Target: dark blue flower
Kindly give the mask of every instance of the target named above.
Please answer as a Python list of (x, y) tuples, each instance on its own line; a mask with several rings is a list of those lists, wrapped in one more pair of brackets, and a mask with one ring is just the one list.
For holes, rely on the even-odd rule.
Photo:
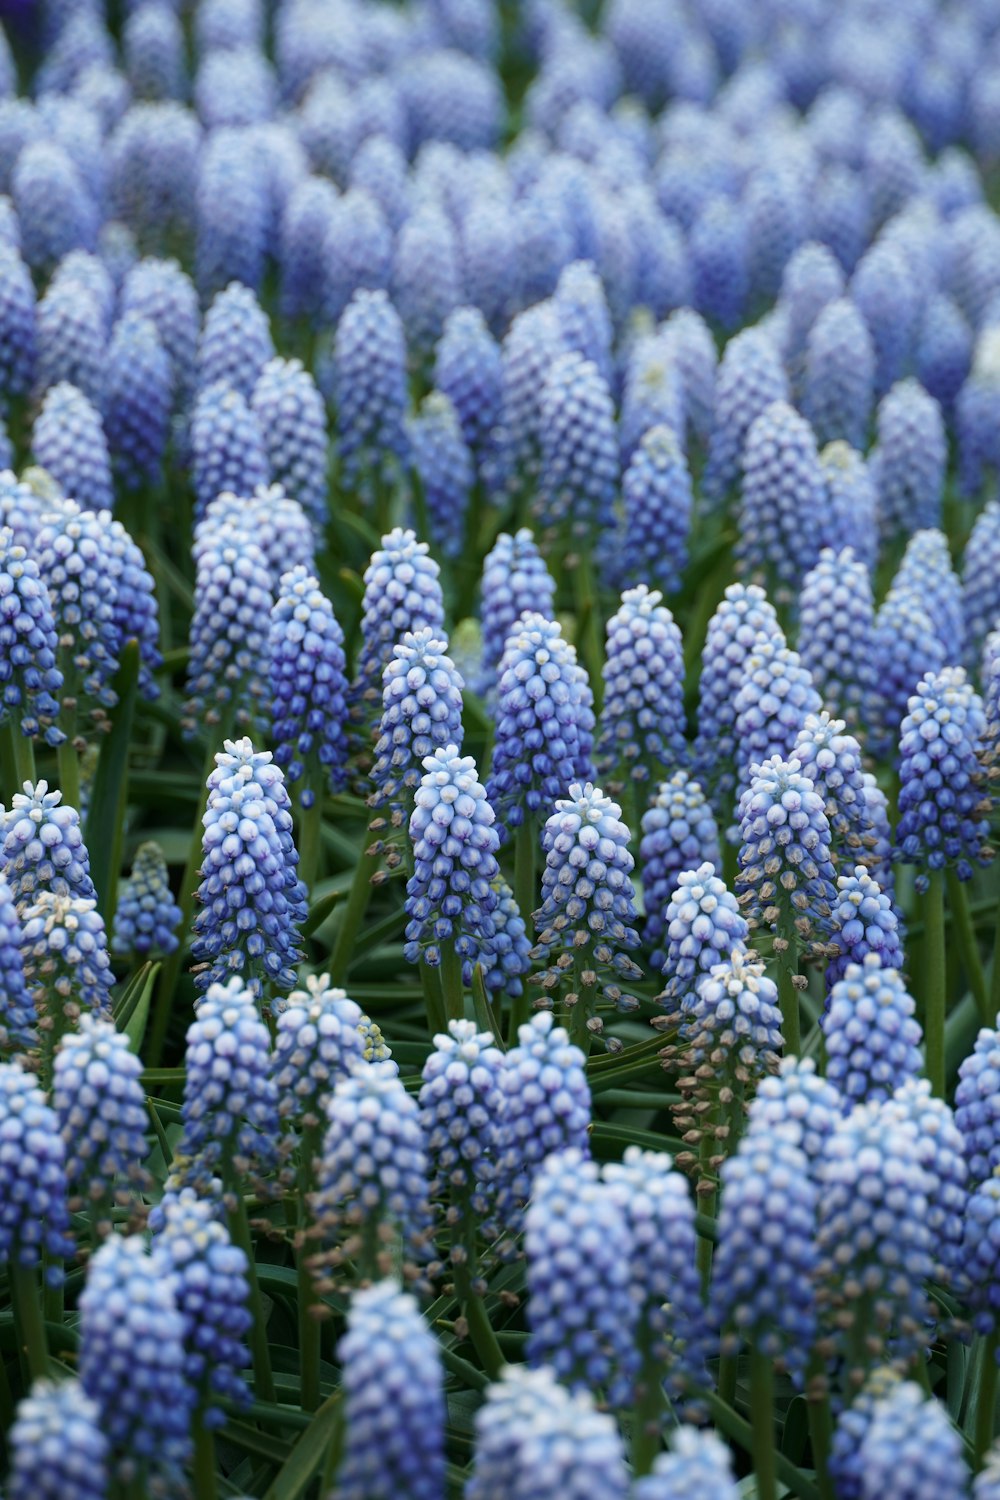
[(116, 953), (127, 953), (145, 956), (151, 953), (168, 954), (176, 951), (179, 941), (177, 930), (181, 917), (181, 911), (175, 900), (170, 886), (166, 860), (157, 842), (145, 841), (136, 850), (130, 876), (120, 890), (113, 925), (113, 948)]
[(719, 368), (716, 381), (714, 418), (702, 488), (706, 499), (715, 503), (720, 503), (739, 480), (744, 443), (753, 421), (771, 402), (788, 400), (787, 380), (776, 346), (763, 330), (748, 327), (727, 343)]
[(888, 539), (940, 525), (947, 454), (947, 443), (944, 422), (939, 404), (911, 377), (894, 385), (880, 403), (877, 416), (877, 445), (870, 460), (878, 492), (879, 525), (883, 536)]
[(392, 483), (408, 454), (404, 421), (407, 403), (406, 344), (399, 315), (384, 291), (359, 290), (352, 298), (338, 324), (334, 352), (334, 378), (338, 424), (338, 454), (344, 481), (351, 486), (362, 480), (366, 492)]
[(410, 807), (415, 790), (420, 784), (426, 759), (440, 746), (462, 747), (463, 681), (447, 653), (447, 643), (438, 639), (429, 627), (414, 633), (407, 632), (397, 644), (383, 674), (383, 703), (371, 776), (376, 788), (371, 799), (373, 807), (390, 803), (395, 807)]
[(276, 760), (291, 785), (304, 778), (301, 794), (302, 806), (308, 806), (327, 787), (336, 792), (345, 782), (348, 749), (346, 727), (347, 684), (342, 631), (331, 604), (305, 566), (301, 563), (282, 576), (271, 612), (268, 651), (270, 666), (271, 719)]
[(256, 725), (267, 693), (268, 631), (272, 602), (272, 579), (265, 556), (250, 535), (228, 524), (210, 532), (198, 549), (194, 614), (191, 621), (186, 700), (181, 728), (189, 738), (203, 725), (216, 725), (234, 707), (236, 721)]
[(668, 781), (662, 782), (655, 798), (642, 818), (642, 837), (639, 849), (645, 919), (643, 927), (643, 943), (651, 952), (651, 966), (662, 971), (666, 956), (664, 949), (667, 926), (666, 912), (682, 872), (697, 870), (707, 863), (718, 873), (722, 868), (718, 832), (714, 817), (698, 782), (679, 769)]
[(274, 358), (263, 366), (251, 393), (251, 408), (258, 421), (272, 477), (306, 512), (318, 534), (322, 534), (328, 518), (327, 489), (327, 454), (328, 440), (325, 408), (313, 378), (298, 360)]
[(138, 489), (160, 479), (173, 401), (173, 371), (170, 359), (161, 342), (154, 322), (134, 312), (119, 319), (107, 352), (102, 395), (103, 420), (113, 467), (119, 482), (127, 489)]
[(481, 677), (477, 685), (479, 693), (486, 694), (495, 686), (498, 669), (508, 638), (522, 615), (530, 612), (552, 619), (554, 612), (555, 584), (528, 528), (521, 528), (514, 535), (501, 531), (483, 563), (480, 612), (483, 637)]
[(251, 495), (256, 487), (270, 483), (270, 469), (263, 434), (257, 417), (242, 394), (226, 383), (221, 382), (200, 388), (191, 416), (190, 431), (192, 481), (196, 499), (196, 518), (200, 519), (219, 494), (228, 491), (240, 496)]
[(30, 1267), (37, 1265), (44, 1254), (55, 1265), (74, 1252), (74, 1243), (69, 1234), (70, 1226), (64, 1144), (55, 1114), (33, 1074), (26, 1072), (17, 1061), (0, 1064), (0, 1127), (5, 1145), (0, 1175), (0, 1260)]
[(14, 539), (14, 533), (6, 528), (0, 531), (0, 721), (12, 722), (16, 731), (30, 737), (42, 738), (50, 746), (57, 745), (64, 737), (56, 722), (59, 715), (63, 676), (57, 665), (58, 643), (50, 598), (36, 562)]

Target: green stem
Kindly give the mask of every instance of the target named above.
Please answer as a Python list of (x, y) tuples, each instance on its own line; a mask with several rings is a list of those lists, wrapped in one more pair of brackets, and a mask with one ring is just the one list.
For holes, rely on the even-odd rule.
[(731, 1406), (735, 1400), (737, 1384), (739, 1363), (737, 1354), (723, 1354), (720, 1358), (717, 1384), (719, 1397)]
[(79, 811), (80, 801), (80, 777), (79, 758), (74, 744), (75, 732), (75, 710), (71, 713), (64, 708), (60, 724), (67, 736), (57, 748), (58, 773), (63, 803)]
[(464, 986), (462, 972), (462, 961), (456, 952), (453, 943), (447, 941), (442, 945), (441, 956), (440, 973), (446, 1020), (463, 1020), (465, 1013)]
[[(713, 1181), (715, 1173), (710, 1163), (715, 1151), (715, 1137), (712, 1120), (703, 1121), (704, 1129), (699, 1146), (700, 1179)], [(703, 1296), (708, 1293), (714, 1249), (713, 1241), (703, 1234), (698, 1240), (697, 1253), (697, 1263), (701, 1279)], [(717, 1190), (714, 1186), (709, 1194), (699, 1194), (697, 1201), (706, 1218), (714, 1220), (717, 1203)]]
[[(822, 1500), (835, 1500), (835, 1493), (829, 1470), (829, 1464), (833, 1427), (829, 1396), (826, 1386), (825, 1369), (822, 1359), (814, 1355), (810, 1362), (807, 1373), (807, 1414), (817, 1483)], [(822, 1387), (822, 1393), (809, 1394), (809, 1386)]]
[(367, 826), (362, 834), (363, 842), (359, 852), (346, 905), (330, 961), (330, 973), (332, 984), (339, 986), (343, 985), (351, 963), (353, 947), (372, 893), (371, 876), (374, 872), (367, 851), (370, 842)]
[(994, 1332), (982, 1340), (982, 1361), (975, 1419), (974, 1438), (975, 1467), (977, 1471), (982, 1467), (985, 1454), (993, 1442), (995, 1427), (996, 1396), (998, 1371), (997, 1358), (998, 1334)]
[(757, 1500), (777, 1500), (777, 1479), (775, 1458), (773, 1366), (770, 1359), (752, 1349), (750, 1357), (749, 1383), (750, 1387), (750, 1411)]
[[(320, 1386), (321, 1324), (312, 1311), (317, 1302), (313, 1277), (309, 1265), (308, 1243), (304, 1238), (297, 1249), (298, 1312), (301, 1382), (300, 1403), (303, 1411), (313, 1411), (319, 1406)], [(299, 1171), (299, 1200), (305, 1216), (313, 1188), (313, 1162), (318, 1148), (318, 1126), (307, 1126), (303, 1133)]]
[(191, 925), (198, 876), (202, 861), (202, 823), (209, 796), (207, 782), (215, 766), (215, 756), (218, 742), (210, 739), (201, 775), (199, 800), (196, 809), (186, 865), (177, 897), (181, 918), (178, 927), (180, 941), (177, 948), (165, 959), (153, 1008), (146, 1059), (148, 1066), (155, 1067), (160, 1063), (170, 1019), (177, 982), (184, 959), (186, 941)]
[(196, 1500), (215, 1500), (218, 1494), (215, 1444), (213, 1431), (196, 1415), (194, 1422), (194, 1491)]
[(664, 1372), (660, 1363), (647, 1355), (640, 1377), (640, 1396), (636, 1405), (635, 1418), (631, 1442), (631, 1455), (633, 1474), (638, 1477), (649, 1474), (662, 1447), (662, 1430), (666, 1403), (663, 1385)]
[(580, 547), (572, 576), (579, 632), (579, 654), (587, 671), (594, 700), (594, 712), (599, 714), (603, 697), (603, 684), (602, 671), (604, 658), (598, 596), (592, 566), (590, 544), (585, 542)]
[(323, 1470), (323, 1476), (320, 1491), (321, 1496), (327, 1496), (332, 1492), (333, 1483), (338, 1471), (342, 1454), (345, 1426), (342, 1400), (338, 1400), (334, 1428), (330, 1438)]
[(966, 884), (958, 879), (954, 871), (950, 869), (947, 874), (948, 895), (954, 930), (963, 965), (984, 1026), (992, 1026), (996, 1013), (990, 1014), (987, 983), (970, 910)]
[(801, 1035), (799, 994), (793, 980), (797, 974), (797, 958), (791, 942), (788, 951), (779, 957), (777, 986), (782, 1019), (782, 1029), (786, 1056), (799, 1056), (801, 1052)]
[(931, 874), (928, 888), (924, 896), (925, 928), (924, 946), (925, 962), (925, 1070), (934, 1094), (943, 1099), (945, 1092), (945, 1069), (944, 1052), (946, 997), (946, 960), (944, 918), (944, 877), (939, 871)]
[(13, 792), (21, 790), (26, 781), (34, 784), (36, 777), (33, 740), (21, 733), (19, 725), (10, 717), (7, 721), (0, 728), (0, 742), (4, 772), (5, 788), (4, 801), (8, 803)]
[(446, 1033), (446, 1019), (442, 995), (440, 973), (438, 969), (421, 962), (419, 966), (427, 1016), (430, 1037)]
[[(707, 1391), (703, 1396), (714, 1424), (722, 1433), (736, 1443), (748, 1454), (755, 1454), (753, 1427), (713, 1392)], [(778, 1452), (774, 1455), (777, 1472), (783, 1482), (793, 1494), (799, 1496), (799, 1500), (821, 1500), (816, 1484), (783, 1454)]]
[[(536, 901), (536, 885), (535, 864), (537, 833), (532, 817), (526, 813), (525, 819), (515, 832), (514, 862), (514, 895), (520, 913), (526, 925), (526, 930), (530, 933), (533, 925), (532, 918)], [(508, 1045), (517, 1045), (518, 1028), (529, 1019), (529, 999), (524, 985), (521, 995), (512, 999), (508, 1033)]]
[(19, 1264), (16, 1253), (8, 1262), (8, 1268), (14, 1314), (19, 1336), (19, 1344), (31, 1381), (46, 1377), (49, 1369), (49, 1355), (38, 1284), (34, 1269)]
[(311, 894), (315, 886), (319, 869), (322, 845), (322, 828), (323, 806), (321, 794), (317, 793), (310, 806), (301, 808), (299, 828), (299, 857), (298, 874)]
[(246, 1208), (241, 1191), (236, 1191), (234, 1206), (227, 1210), (228, 1225), (233, 1242), (242, 1248), (247, 1259), (251, 1309), (253, 1316), (250, 1341), (254, 1375), (254, 1393), (256, 1399), (266, 1402), (276, 1403), (276, 1394), (271, 1367), (269, 1346), (263, 1314), (261, 1293)]
[(473, 1289), (467, 1266), (455, 1266), (455, 1286), (462, 1303), (463, 1312), (469, 1328), (469, 1336), (485, 1372), (491, 1381), (497, 1381), (505, 1362), (486, 1310), (484, 1299)]

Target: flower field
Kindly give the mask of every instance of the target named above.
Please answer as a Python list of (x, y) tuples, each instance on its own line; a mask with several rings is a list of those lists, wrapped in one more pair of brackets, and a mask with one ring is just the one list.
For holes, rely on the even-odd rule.
[(1000, 793), (1000, 7), (976, 0), (0, 0), (0, 1489), (24, 1500), (1000, 1500), (1000, 886), (993, 861)]

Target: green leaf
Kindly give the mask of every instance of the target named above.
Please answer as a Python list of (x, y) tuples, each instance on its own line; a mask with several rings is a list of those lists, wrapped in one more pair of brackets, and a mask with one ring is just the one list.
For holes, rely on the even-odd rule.
[(337, 1431), (341, 1408), (341, 1393), (338, 1391), (328, 1398), (318, 1410), (310, 1425), (300, 1437), (277, 1475), (265, 1493), (264, 1500), (295, 1500), (302, 1495), (322, 1465)]
[(128, 794), (128, 755), (136, 700), (140, 659), (139, 642), (133, 639), (127, 642), (122, 652), (120, 665), (112, 684), (119, 700), (111, 715), (111, 730), (102, 740), (97, 768), (89, 802), (85, 839), (89, 854), (91, 875), (98, 894), (99, 909), (110, 934), (116, 905), (124, 823)]
[(339, 889), (329, 891), (311, 904), (307, 917), (301, 928), (303, 937), (309, 937), (318, 929), (338, 904), (342, 903), (346, 891)]
[(807, 1403), (801, 1395), (796, 1395), (789, 1405), (785, 1419), (782, 1433), (781, 1450), (794, 1464), (801, 1465), (804, 1460), (809, 1436)]
[(131, 1052), (139, 1056), (147, 1025), (153, 988), (161, 967), (158, 962), (146, 964), (141, 972), (145, 979), (131, 1014), (123, 1029), (128, 1039)]
[(130, 976), (124, 988), (114, 1003), (112, 1015), (118, 1030), (124, 1031), (138, 1003), (149, 971), (153, 966), (153, 961), (147, 961)]

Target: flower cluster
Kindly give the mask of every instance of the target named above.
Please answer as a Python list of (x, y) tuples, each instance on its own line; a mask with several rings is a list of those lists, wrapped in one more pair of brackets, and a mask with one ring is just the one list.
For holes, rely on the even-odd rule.
[(308, 977), (305, 990), (295, 990), (275, 1006), (274, 1073), (279, 1115), (306, 1130), (318, 1126), (326, 1098), (340, 1079), (348, 1076), (356, 1063), (368, 1060), (362, 1035), (362, 1014), (359, 1006), (340, 989), (330, 986), (328, 975)]
[(14, 539), (14, 533), (7, 528), (0, 532), (0, 722), (12, 722), (23, 735), (42, 738), (53, 747), (64, 737), (56, 722), (59, 715), (63, 676), (57, 664), (58, 643), (50, 598), (36, 562)]
[(330, 603), (305, 565), (299, 564), (282, 575), (271, 611), (269, 643), (271, 719), (276, 761), (292, 785), (303, 779), (302, 806), (310, 806), (325, 787), (340, 791), (346, 779), (347, 744), (346, 719), (347, 676), (342, 631)]
[(446, 641), (436, 639), (433, 631), (426, 627), (415, 633), (406, 632), (397, 644), (383, 674), (382, 713), (371, 776), (376, 788), (371, 799), (372, 806), (404, 806), (420, 783), (424, 763), (439, 746), (462, 747), (463, 680), (450, 658)]
[(182, 914), (172, 895), (166, 861), (159, 844), (147, 840), (137, 849), (129, 878), (121, 888), (114, 918), (113, 948), (116, 953), (130, 953), (145, 956), (152, 952), (167, 954), (176, 951), (179, 941), (177, 930)]
[(70, 1189), (92, 1200), (110, 1200), (120, 1182), (125, 1193), (146, 1183), (142, 1165), (149, 1149), (145, 1136), (148, 1120), (144, 1090), (140, 1082), (142, 1063), (130, 1049), (127, 1037), (105, 1018), (83, 1015), (76, 1031), (65, 1033), (55, 1051), (51, 1097), (66, 1151), (66, 1174)]
[(598, 725), (596, 756), (599, 769), (606, 774), (622, 771), (636, 780), (662, 779), (687, 761), (683, 696), (684, 664), (680, 632), (660, 593), (643, 584), (622, 594), (620, 607), (608, 622), (604, 677), (604, 701)]
[(677, 770), (669, 780), (662, 782), (651, 805), (642, 817), (639, 856), (645, 912), (642, 941), (651, 951), (651, 965), (661, 971), (665, 961), (663, 947), (666, 931), (666, 910), (682, 874), (711, 864), (717, 874), (721, 869), (721, 856), (716, 822), (699, 783), (682, 770)]

